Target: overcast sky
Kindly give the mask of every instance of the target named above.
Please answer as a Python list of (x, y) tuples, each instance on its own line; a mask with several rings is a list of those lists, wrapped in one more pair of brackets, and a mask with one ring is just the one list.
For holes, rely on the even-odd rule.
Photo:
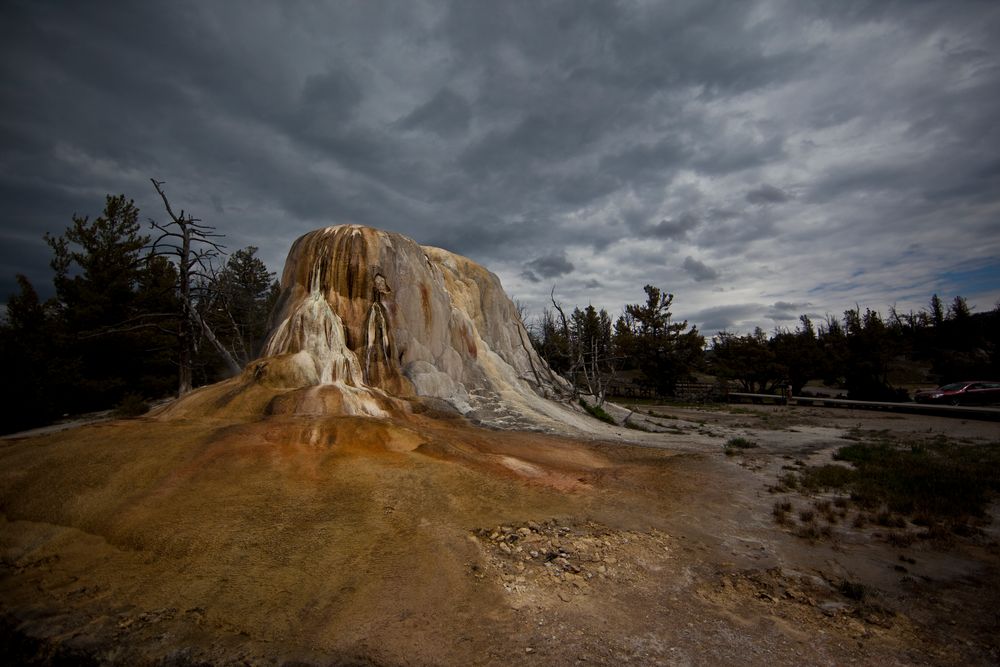
[(163, 180), (172, 203), (217, 226), (232, 249), (255, 244), (271, 269), (279, 272), (292, 240), (312, 228), (356, 222), (392, 231), (469, 256), (498, 274), (508, 292), (538, 312), (554, 286), (564, 304), (604, 306), (615, 316), (651, 282), (675, 294), (674, 313), (711, 335), (721, 329), (793, 327), (799, 314), (838, 314), (850, 306), (921, 308), (933, 293), (966, 296), (978, 312), (992, 309), (1000, 294), (1000, 3), (954, 1), (568, 2), (186, 2), (74, 3), (5, 1), (0, 8), (0, 298), (15, 291), (14, 273), (26, 273), (44, 295), (52, 292), (44, 232), (62, 233), (74, 213), (99, 215), (107, 192), (133, 197), (146, 217), (164, 218), (148, 178)]

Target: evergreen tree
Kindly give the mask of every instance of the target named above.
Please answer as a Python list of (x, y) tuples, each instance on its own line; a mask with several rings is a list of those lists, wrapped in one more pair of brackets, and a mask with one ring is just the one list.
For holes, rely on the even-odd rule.
[(92, 221), (86, 216), (73, 215), (70, 227), (59, 237), (46, 234), (45, 238), (53, 251), (52, 267), (55, 272), (56, 307), (65, 335), (66, 371), (78, 373), (71, 381), (77, 388), (66, 407), (68, 411), (96, 409), (116, 403), (133, 387), (139, 386), (143, 370), (142, 358), (146, 346), (140, 331), (130, 328), (139, 312), (138, 289), (145, 260), (144, 249), (150, 239), (139, 233), (138, 208), (123, 195), (108, 195), (103, 214)]
[(629, 352), (642, 374), (644, 383), (661, 395), (672, 395), (677, 383), (689, 376), (701, 359), (705, 340), (694, 326), (689, 331), (687, 321), (673, 322), (670, 309), (674, 296), (651, 285), (647, 285), (643, 288), (648, 298), (645, 303), (628, 305), (616, 328), (628, 342)]
[(787, 370), (779, 363), (764, 331), (757, 327), (753, 333), (741, 336), (727, 332), (719, 332), (712, 340), (712, 369), (717, 376), (724, 379), (736, 381), (742, 391), (750, 393), (770, 393), (783, 383)]
[(971, 311), (965, 298), (961, 296), (956, 296), (949, 308), (948, 318), (952, 320), (967, 320), (971, 315)]
[(613, 354), (610, 316), (604, 309), (596, 310), (591, 304), (583, 310), (575, 308), (570, 319), (570, 335), (576, 359), (574, 367), (582, 379), (589, 393), (595, 397), (598, 405), (602, 405), (605, 399), (608, 382), (614, 377), (618, 364)]
[(10, 432), (43, 424), (58, 415), (58, 397), (55, 388), (58, 366), (51, 357), (55, 351), (51, 321), (46, 308), (40, 301), (36, 290), (25, 276), (17, 274), (19, 293), (11, 295), (7, 302), (7, 318), (0, 326), (0, 358), (7, 381), (0, 384), (0, 398), (4, 407), (0, 421), (0, 432)]
[(233, 353), (243, 366), (258, 355), (268, 333), (268, 319), (279, 294), (279, 286), (272, 273), (256, 255), (258, 248), (252, 245), (231, 254), (223, 268), (216, 277), (212, 296), (204, 300), (208, 311), (203, 316)]
[(815, 330), (809, 317), (803, 314), (800, 318), (800, 327), (794, 332), (777, 332), (768, 344), (774, 354), (776, 362), (782, 369), (785, 381), (791, 385), (793, 394), (798, 396), (809, 380), (821, 375), (821, 354)]
[(568, 371), (571, 364), (570, 343), (568, 337), (558, 322), (552, 310), (544, 308), (537, 326), (537, 338), (536, 351), (543, 358), (553, 371), (562, 375)]
[(940, 326), (944, 321), (945, 317), (944, 308), (941, 300), (936, 293), (932, 295), (930, 303), (930, 316), (933, 326)]

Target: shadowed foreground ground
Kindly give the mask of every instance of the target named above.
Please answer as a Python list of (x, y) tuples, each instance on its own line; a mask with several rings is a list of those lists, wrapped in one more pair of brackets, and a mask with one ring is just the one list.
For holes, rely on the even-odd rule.
[[(413, 418), (405, 423), (352, 418), (274, 418), (252, 422), (135, 420), (103, 423), (37, 437), (0, 441), (0, 607), (7, 662), (154, 664), (688, 664), (988, 663), (997, 661), (997, 548), (989, 533), (977, 543), (943, 552), (919, 545), (905, 550), (911, 560), (904, 577), (894, 565), (904, 550), (845, 532), (843, 539), (809, 544), (773, 523), (767, 486), (780, 467), (781, 455), (820, 456), (840, 442), (840, 428), (819, 419), (792, 431), (753, 418), (708, 413), (671, 415), (677, 434), (635, 434), (643, 446), (477, 429), (458, 419)], [(725, 457), (719, 444), (736, 432), (753, 434), (763, 445), (752, 457)], [(863, 581), (872, 593), (862, 602), (844, 595), (838, 586), (845, 579)]]

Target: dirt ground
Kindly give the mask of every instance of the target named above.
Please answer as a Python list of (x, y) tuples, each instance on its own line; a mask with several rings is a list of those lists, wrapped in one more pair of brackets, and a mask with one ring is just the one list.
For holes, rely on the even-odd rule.
[[(773, 406), (734, 406), (717, 410), (644, 406), (630, 421), (658, 433), (622, 428), (617, 439), (596, 440), (474, 428), (459, 418), (416, 416), (403, 420), (286, 417), (247, 421), (135, 419), (0, 441), (0, 645), (9, 664), (320, 665), (607, 665), (997, 664), (1000, 659), (1000, 531), (995, 520), (980, 533), (945, 545), (928, 540), (895, 545), (876, 526), (854, 527), (846, 516), (822, 539), (806, 540), (772, 517), (774, 502), (786, 498), (797, 510), (816, 499), (771, 490), (784, 469), (827, 460), (836, 448), (872, 432), (914, 438), (940, 433), (963, 442), (1000, 442), (997, 423), (846, 410)], [(727, 457), (723, 444), (740, 435), (760, 445)]]

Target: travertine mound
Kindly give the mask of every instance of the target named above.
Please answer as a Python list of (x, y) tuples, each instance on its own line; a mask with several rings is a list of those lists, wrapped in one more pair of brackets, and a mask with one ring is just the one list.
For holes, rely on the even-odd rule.
[(385, 416), (406, 407), (408, 398), (424, 397), (443, 400), (477, 421), (499, 426), (524, 426), (576, 419), (564, 407), (544, 399), (561, 396), (567, 387), (534, 351), (515, 308), (495, 275), (468, 259), (438, 248), (422, 246), (401, 235), (350, 224), (316, 230), (297, 239), (289, 252), (281, 282), (282, 292), (272, 320), (272, 331), (260, 359), (250, 364), (241, 377), (200, 391), (174, 405), (167, 414), (207, 413), (212, 411)]

